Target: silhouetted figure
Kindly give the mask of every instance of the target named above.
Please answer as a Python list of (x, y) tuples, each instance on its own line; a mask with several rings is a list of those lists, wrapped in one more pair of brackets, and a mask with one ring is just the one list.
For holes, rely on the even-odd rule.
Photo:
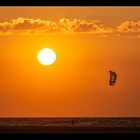
[(110, 72), (110, 77), (109, 84), (112, 86), (114, 86), (117, 78), (117, 76), (116, 72), (112, 71), (108, 71)]
[(73, 119), (71, 123), (72, 123), (73, 126), (74, 124), (74, 120)]

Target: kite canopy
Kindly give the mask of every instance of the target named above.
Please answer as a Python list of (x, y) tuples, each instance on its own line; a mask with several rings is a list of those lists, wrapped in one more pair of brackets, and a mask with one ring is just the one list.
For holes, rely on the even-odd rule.
[(109, 84), (112, 86), (114, 86), (117, 78), (117, 76), (116, 72), (112, 71), (109, 71), (110, 75)]

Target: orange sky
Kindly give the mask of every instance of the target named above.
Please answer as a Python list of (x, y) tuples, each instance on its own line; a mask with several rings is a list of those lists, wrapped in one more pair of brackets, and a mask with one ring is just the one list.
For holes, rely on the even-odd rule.
[[(101, 117), (108, 116), (112, 117), (117, 116), (140, 116), (140, 101), (140, 88), (139, 84), (140, 78), (140, 18), (140, 7), (104, 7), (51, 7), (19, 7), (0, 7), (0, 12), (5, 15), (0, 14), (0, 97), (0, 117)], [(50, 66), (42, 66), (37, 60), (37, 54), (39, 50), (46, 47), (52, 48), (56, 52), (57, 58), (55, 63)], [(109, 84), (109, 70), (113, 70), (118, 73), (118, 77), (116, 85), (112, 87)]]

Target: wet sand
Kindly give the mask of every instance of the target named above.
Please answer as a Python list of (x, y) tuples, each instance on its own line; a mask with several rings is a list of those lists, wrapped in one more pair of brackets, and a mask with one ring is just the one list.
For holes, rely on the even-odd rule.
[(140, 133), (140, 127), (54, 127), (38, 126), (35, 127), (31, 126), (27, 126), (29, 127), (23, 126), (19, 127), (15, 126), (1, 126), (0, 129), (0, 133), (63, 133), (61, 134), (66, 133)]

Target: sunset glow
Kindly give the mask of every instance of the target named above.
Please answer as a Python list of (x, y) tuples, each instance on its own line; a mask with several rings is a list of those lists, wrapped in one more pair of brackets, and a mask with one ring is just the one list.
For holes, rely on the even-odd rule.
[[(133, 117), (137, 116), (140, 117), (140, 7), (136, 6), (137, 7), (96, 7), (92, 6), (86, 7), (64, 7), (49, 7), (45, 6), (41, 7), (11, 6), (9, 7), (0, 7), (0, 37), (0, 117), (127, 117), (125, 116)], [(117, 78), (116, 83), (111, 86), (109, 85), (110, 71), (117, 72)]]

